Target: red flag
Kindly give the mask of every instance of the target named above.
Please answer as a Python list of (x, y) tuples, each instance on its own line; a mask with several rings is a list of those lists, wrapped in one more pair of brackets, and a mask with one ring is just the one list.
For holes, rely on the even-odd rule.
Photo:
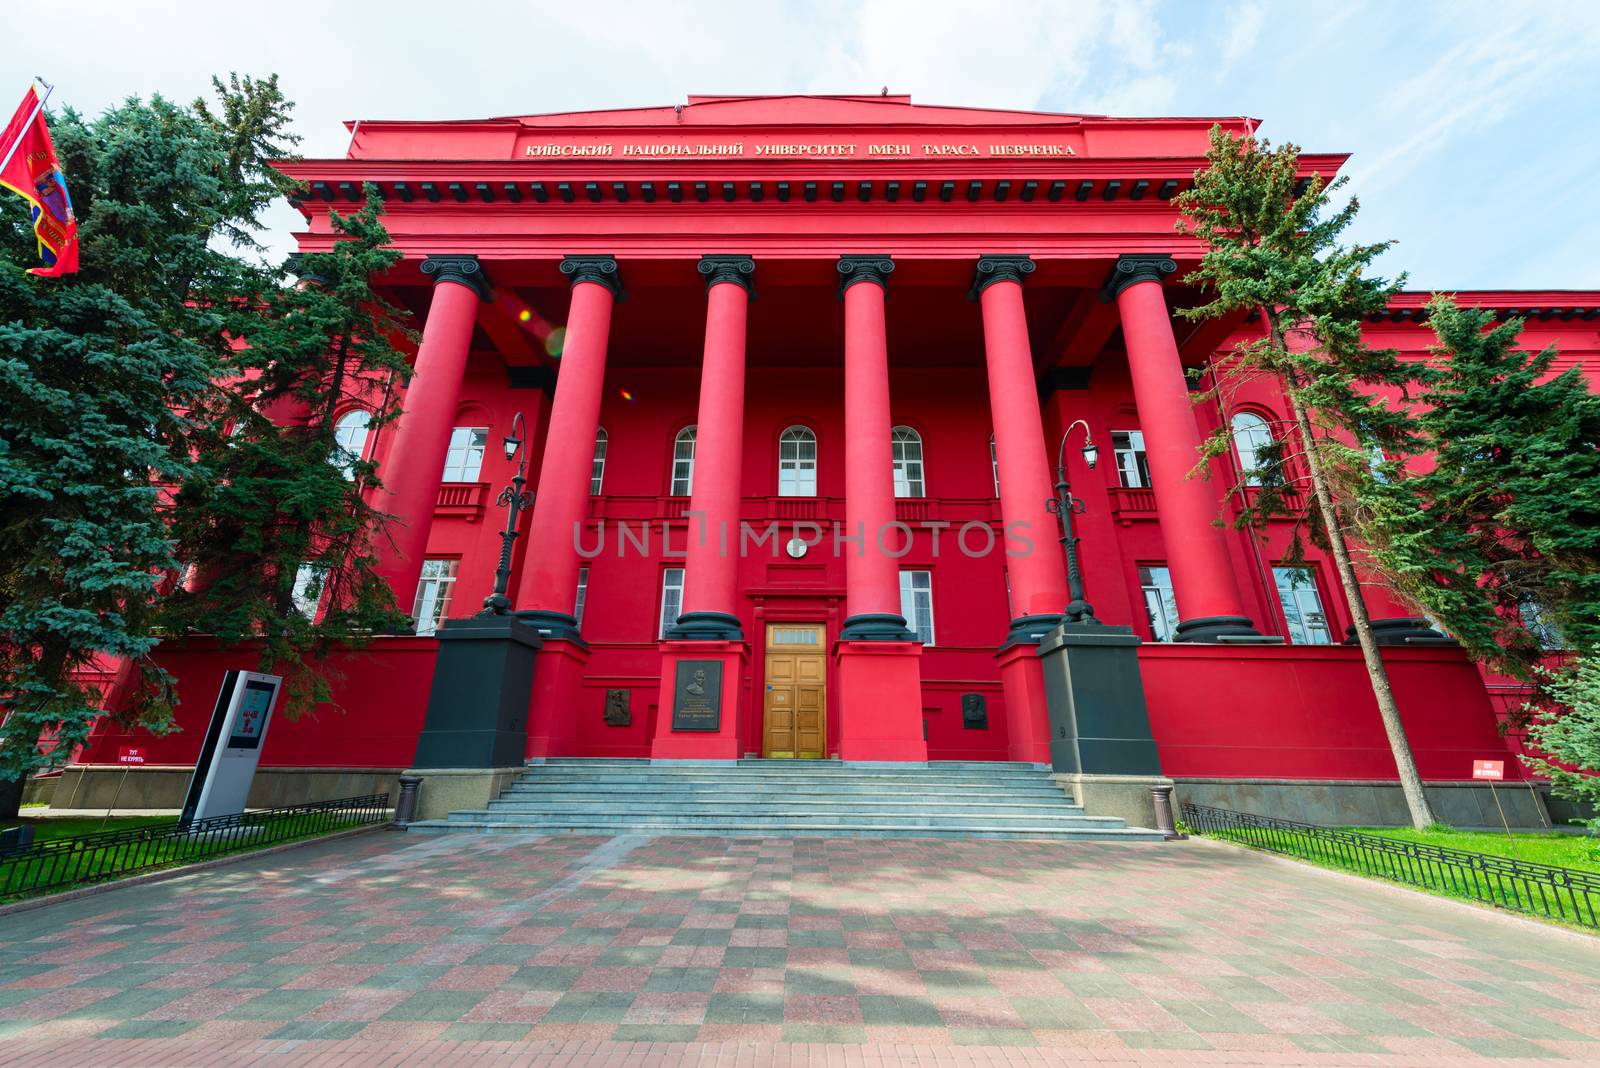
[(44, 266), (31, 269), (29, 273), (47, 277), (58, 277), (78, 270), (77, 224), (61, 167), (56, 155), (43, 115), (43, 101), (35, 87), (30, 86), (21, 104), (0, 135), (0, 185), (28, 200), (32, 208), (33, 224)]

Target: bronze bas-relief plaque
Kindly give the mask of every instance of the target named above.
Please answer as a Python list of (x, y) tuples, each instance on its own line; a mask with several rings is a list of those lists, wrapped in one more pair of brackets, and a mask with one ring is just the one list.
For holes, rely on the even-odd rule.
[(677, 731), (717, 731), (720, 727), (720, 710), (722, 683), (722, 662), (715, 660), (683, 660), (678, 662), (672, 716), (672, 730)]

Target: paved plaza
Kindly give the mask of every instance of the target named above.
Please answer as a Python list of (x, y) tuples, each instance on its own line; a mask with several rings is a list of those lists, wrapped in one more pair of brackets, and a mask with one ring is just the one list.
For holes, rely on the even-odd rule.
[(1600, 1061), (1600, 943), (1209, 843), (1115, 844), (943, 840), (620, 838), (459, 835), (426, 838), (382, 831), (265, 856), (203, 872), (0, 917), (0, 1064), (209, 1064), (834, 1063), (855, 1065), (1122, 1062), (1189, 1063), (1419, 1064), (1530, 1058)]

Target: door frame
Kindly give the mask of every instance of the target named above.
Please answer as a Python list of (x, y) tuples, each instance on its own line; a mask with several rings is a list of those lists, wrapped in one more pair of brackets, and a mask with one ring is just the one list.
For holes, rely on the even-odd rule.
[[(756, 689), (760, 744), (759, 752), (762, 759), (790, 759), (799, 760), (828, 759), (831, 754), (829, 730), (832, 718), (830, 708), (832, 666), (829, 654), (831, 646), (829, 621), (825, 618), (776, 618), (764, 614), (760, 620), (762, 644), (760, 681)], [(772, 629), (783, 627), (797, 627), (814, 628), (820, 633), (820, 640), (814, 652), (822, 661), (821, 680), (822, 692), (820, 733), (821, 737), (821, 751), (814, 757), (770, 757), (768, 752), (766, 721), (768, 685), (767, 676), (770, 655), (774, 655), (774, 647), (771, 641)]]

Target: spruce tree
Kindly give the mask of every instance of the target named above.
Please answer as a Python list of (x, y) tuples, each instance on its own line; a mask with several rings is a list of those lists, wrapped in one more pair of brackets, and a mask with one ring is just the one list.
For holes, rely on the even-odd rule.
[[(1303, 467), (1310, 494), (1294, 493), (1296, 479), (1265, 478), (1258, 492), (1247, 496), (1241, 521), (1255, 524), (1275, 515), (1308, 525), (1329, 549), (1353, 618), (1367, 673), (1414, 825), (1421, 830), (1434, 822), (1365, 606), (1348, 536), (1351, 506), (1375, 478), (1371, 458), (1374, 447), (1395, 458), (1416, 448), (1409, 414), (1387, 403), (1384, 393), (1405, 389), (1410, 373), (1394, 351), (1369, 348), (1363, 336), (1363, 318), (1384, 309), (1404, 279), (1386, 280), (1366, 273), (1388, 244), (1340, 244), (1341, 236), (1359, 211), (1355, 197), (1336, 209), (1329, 197), (1346, 183), (1342, 177), (1327, 185), (1317, 176), (1302, 184), (1297, 145), (1274, 146), (1254, 136), (1235, 138), (1213, 126), (1206, 165), (1197, 172), (1192, 187), (1177, 197), (1179, 231), (1198, 238), (1207, 246), (1199, 266), (1186, 279), (1206, 291), (1209, 302), (1179, 313), (1194, 320), (1247, 311), (1260, 315), (1261, 337), (1239, 342), (1220, 369), (1212, 389), (1225, 398), (1245, 380), (1266, 375), (1278, 383), (1289, 401), (1290, 418), (1277, 462), (1279, 475)], [(1201, 464), (1231, 447), (1229, 427), (1223, 426), (1205, 443)]]
[[(171, 721), (164, 674), (148, 662), (158, 590), (179, 566), (166, 525), (167, 487), (193, 477), (188, 411), (201, 402), (228, 351), (229, 300), (260, 288), (261, 273), (231, 252), (231, 237), (252, 227), (259, 201), (241, 197), (225, 137), (228, 129), (194, 109), (158, 98), (128, 101), (89, 121), (69, 109), (48, 116), (79, 220), (81, 271), (57, 280), (25, 274), (38, 260), (25, 205), (8, 195), (0, 198), (0, 427), (0, 710), (0, 780), (14, 781), (37, 767), (64, 760), (102, 714), (102, 694), (81, 681), (91, 666), (122, 660), (144, 663), (142, 698), (117, 709), (118, 719), (160, 733)], [(258, 108), (233, 131), (260, 150), (279, 151), (272, 125), (285, 108), (274, 82), (248, 84), (259, 93)]]
[(331, 215), (338, 238), (330, 252), (304, 255), (295, 264), (300, 284), (276, 286), (232, 307), (227, 324), (240, 343), (229, 355), (216, 385), (190, 414), (198, 466), (177, 494), (172, 529), (182, 557), (196, 564), (195, 579), (165, 601), (159, 620), (170, 632), (213, 634), (226, 645), (257, 642), (256, 668), (286, 675), (286, 711), (293, 716), (331, 699), (327, 653), (336, 648), (355, 647), (404, 625), (390, 586), (375, 570), (387, 518), (372, 503), (380, 484), (371, 461), (343, 455), (335, 440), (336, 420), (354, 407), (368, 413), (368, 444), (398, 415), (399, 391), (410, 371), (401, 347), (413, 339), (401, 312), (372, 287), (400, 257), (381, 223), (381, 202), (371, 189), (364, 207), (350, 216)]
[(1553, 374), (1558, 354), (1553, 347), (1534, 353), (1517, 347), (1524, 321), (1514, 318), (1495, 326), (1493, 312), (1459, 306), (1451, 296), (1440, 294), (1429, 304), (1429, 324), (1438, 340), (1421, 375), (1417, 422), (1431, 456), (1375, 488), (1361, 517), (1362, 534), (1384, 576), (1456, 637), (1476, 658), (1517, 677), (1534, 680), (1547, 644), (1557, 637), (1574, 651), (1600, 651), (1600, 396), (1591, 391), (1579, 367)]

